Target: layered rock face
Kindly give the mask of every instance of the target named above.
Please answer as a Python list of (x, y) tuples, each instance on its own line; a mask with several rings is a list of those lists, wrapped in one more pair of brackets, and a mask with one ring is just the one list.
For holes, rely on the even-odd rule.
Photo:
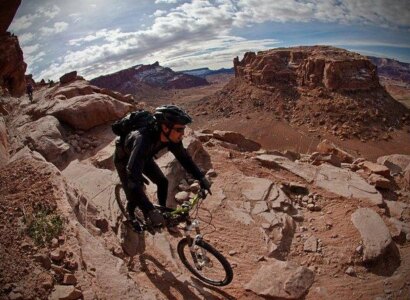
[(7, 89), (12, 96), (18, 97), (24, 94), (25, 90), (25, 78), (24, 76), (27, 66), (24, 62), (23, 57), (23, 53), (20, 47), (17, 37), (6, 32), (21, 2), (22, 1), (6, 1), (2, 0), (0, 3), (1, 10), (0, 11), (0, 87)]
[(289, 49), (280, 48), (261, 52), (257, 54), (250, 52), (246, 52), (242, 61), (237, 58), (234, 59), (235, 76), (242, 78), (249, 82), (259, 85), (275, 86), (283, 84), (287, 84), (314, 87), (324, 87), (330, 90), (366, 90), (380, 86), (379, 85), (376, 68), (370, 61), (361, 55), (344, 50), (331, 47), (319, 46), (313, 47), (301, 47)]
[(380, 85), (376, 67), (365, 57), (345, 50), (327, 46), (282, 48), (256, 53), (246, 52), (242, 60), (234, 59), (235, 78), (228, 83), (223, 89), (200, 103), (197, 110), (201, 114), (229, 118), (234, 115), (247, 115), (259, 111), (272, 112), (272, 118), (279, 119), (289, 122), (292, 126), (305, 127), (312, 132), (328, 132), (343, 139), (357, 138), (363, 141), (370, 140), (390, 139), (390, 134), (394, 129), (410, 123), (410, 112), (405, 106), (398, 102)]
[(126, 94), (136, 94), (144, 86), (167, 89), (182, 89), (205, 85), (209, 84), (206, 79), (194, 76), (175, 72), (169, 68), (164, 68), (157, 62), (151, 65), (139, 65), (111, 74), (99, 77), (91, 80), (90, 83), (99, 87), (114, 90)]

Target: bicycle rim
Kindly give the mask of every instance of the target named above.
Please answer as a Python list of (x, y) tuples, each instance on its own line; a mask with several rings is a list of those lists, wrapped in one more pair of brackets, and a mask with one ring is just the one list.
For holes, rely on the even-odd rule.
[(190, 272), (202, 281), (211, 285), (218, 286), (224, 286), (229, 284), (233, 278), (233, 272), (229, 263), (223, 255), (210, 245), (204, 241), (198, 241), (195, 246), (193, 252), (191, 252), (191, 248), (188, 244), (188, 240), (185, 238), (178, 243), (177, 249), (180, 259)]

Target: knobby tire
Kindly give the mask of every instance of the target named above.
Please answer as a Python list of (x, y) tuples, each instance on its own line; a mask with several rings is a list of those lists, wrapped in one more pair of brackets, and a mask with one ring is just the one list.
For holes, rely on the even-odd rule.
[[(231, 266), (224, 256), (209, 244), (202, 240), (197, 241), (196, 245), (201, 248), (207, 250), (207, 257), (209, 257), (214, 261), (216, 260), (221, 266), (224, 270), (219, 271), (220, 274), (216, 274), (217, 276), (221, 275), (220, 278), (210, 278), (202, 274), (201, 275), (201, 270), (198, 270), (194, 262), (194, 255), (190, 251), (190, 247), (186, 238), (184, 238), (178, 243), (177, 250), (180, 259), (185, 266), (191, 273), (197, 277), (202, 281), (211, 285), (218, 286), (223, 286), (227, 285), (232, 282), (233, 276), (233, 271)], [(208, 267), (204, 267), (204, 271), (207, 268), (212, 272), (212, 267)], [(187, 258), (185, 253), (189, 253)]]

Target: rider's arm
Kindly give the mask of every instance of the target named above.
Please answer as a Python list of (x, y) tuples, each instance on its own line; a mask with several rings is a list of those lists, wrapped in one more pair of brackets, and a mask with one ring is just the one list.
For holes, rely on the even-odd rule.
[(144, 166), (145, 160), (148, 152), (149, 146), (149, 142), (147, 139), (147, 137), (141, 134), (137, 131), (133, 131), (127, 139), (126, 142), (126, 147), (131, 150), (129, 159), (126, 167), (127, 173), (130, 179), (138, 183), (143, 183), (143, 177), (142, 173)]
[(203, 179), (204, 175), (198, 167), (193, 161), (191, 157), (185, 148), (183, 146), (181, 141), (180, 143), (169, 146), (169, 149), (174, 155), (184, 168), (186, 170), (193, 175), (194, 178), (198, 180)]

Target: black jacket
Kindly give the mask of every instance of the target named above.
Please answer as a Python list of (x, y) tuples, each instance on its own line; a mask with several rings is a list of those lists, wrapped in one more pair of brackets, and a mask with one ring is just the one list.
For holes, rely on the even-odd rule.
[(126, 167), (128, 178), (139, 182), (143, 182), (143, 177), (142, 175), (145, 162), (154, 158), (159, 151), (167, 147), (169, 151), (171, 151), (184, 168), (187, 171), (192, 174), (194, 178), (198, 180), (202, 178), (204, 175), (193, 161), (191, 157), (183, 146), (182, 142), (178, 143), (174, 143), (170, 142), (166, 143), (161, 142), (160, 137), (160, 132), (153, 132), (149, 130), (143, 129), (141, 130), (136, 130), (127, 135), (125, 139), (122, 142), (124, 151), (128, 160)]

